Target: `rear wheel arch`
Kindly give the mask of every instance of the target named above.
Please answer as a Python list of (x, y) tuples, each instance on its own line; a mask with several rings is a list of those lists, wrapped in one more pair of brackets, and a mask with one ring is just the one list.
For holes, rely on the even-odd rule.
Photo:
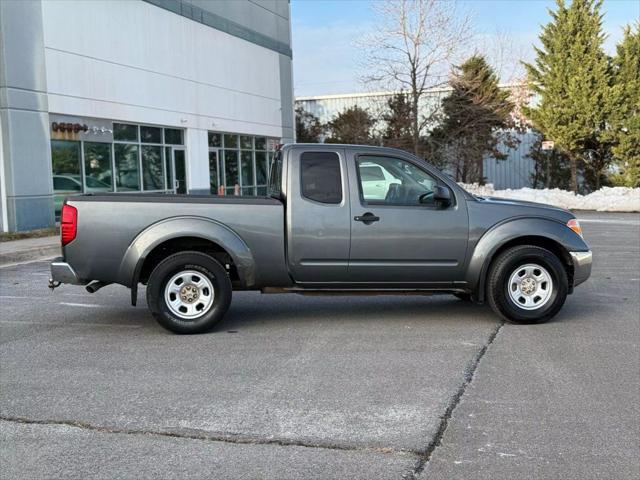
[(215, 259), (227, 269), (230, 278), (232, 282), (239, 281), (239, 275), (233, 258), (226, 249), (219, 244), (209, 239), (201, 237), (185, 236), (171, 238), (157, 245), (144, 257), (139, 260), (140, 265), (138, 276), (138, 282), (143, 284), (147, 282), (155, 266), (168, 257), (176, 253), (191, 251), (203, 253)]
[(140, 233), (131, 243), (124, 255), (119, 270), (119, 283), (131, 287), (132, 305), (136, 303), (138, 283), (147, 279), (156, 264), (171, 255), (183, 251), (196, 251), (207, 254), (223, 265), (229, 265), (229, 273), (232, 280), (243, 289), (255, 284), (255, 262), (252, 254), (245, 242), (233, 231), (226, 226), (213, 220), (202, 217), (179, 217), (164, 220), (150, 226)]

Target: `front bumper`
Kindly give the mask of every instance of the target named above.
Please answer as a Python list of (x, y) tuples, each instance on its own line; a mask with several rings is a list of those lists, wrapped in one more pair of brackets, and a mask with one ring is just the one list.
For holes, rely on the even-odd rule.
[(589, 277), (591, 273), (592, 265), (592, 251), (587, 251), (585, 252), (570, 252), (574, 268), (574, 278), (573, 285), (574, 287), (586, 281)]
[(50, 265), (51, 271), (50, 285), (53, 283), (82, 284), (73, 268), (68, 263), (67, 264), (61, 256), (53, 260)]

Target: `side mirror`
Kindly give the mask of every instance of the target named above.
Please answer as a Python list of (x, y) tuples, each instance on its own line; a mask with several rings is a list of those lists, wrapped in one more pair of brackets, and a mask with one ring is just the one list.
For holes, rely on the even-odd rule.
[(434, 185), (433, 197), (435, 204), (441, 208), (446, 208), (450, 206), (452, 202), (451, 199), (451, 192), (449, 188), (444, 186), (438, 185)]

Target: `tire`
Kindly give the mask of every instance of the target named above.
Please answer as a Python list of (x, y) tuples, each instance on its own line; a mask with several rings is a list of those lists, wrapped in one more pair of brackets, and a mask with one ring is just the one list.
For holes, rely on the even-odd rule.
[(150, 311), (161, 326), (173, 332), (181, 334), (194, 334), (208, 331), (223, 318), (230, 305), (232, 294), (232, 286), (227, 272), (217, 260), (203, 253), (192, 251), (187, 251), (171, 255), (159, 263), (151, 273), (147, 287), (147, 301)]
[(453, 295), (457, 298), (465, 302), (471, 302), (472, 300), (471, 294), (469, 293), (454, 293)]
[(547, 322), (557, 314), (565, 302), (568, 292), (568, 277), (564, 266), (555, 254), (543, 248), (529, 245), (523, 245), (511, 248), (500, 254), (491, 265), (487, 279), (487, 297), (490, 305), (494, 312), (507, 321), (518, 324), (535, 324)]

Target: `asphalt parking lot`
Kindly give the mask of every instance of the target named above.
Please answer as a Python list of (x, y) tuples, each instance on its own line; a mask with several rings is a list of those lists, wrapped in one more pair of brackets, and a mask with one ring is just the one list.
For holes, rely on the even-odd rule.
[(195, 336), (174, 336), (158, 326), (146, 310), (142, 294), (139, 308), (130, 307), (128, 289), (110, 285), (92, 296), (79, 287), (64, 286), (52, 293), (47, 290), (48, 263), (38, 262), (0, 269), (0, 476), (4, 478), (270, 478), (375, 479), (533, 478), (548, 479), (639, 478), (640, 472), (640, 214), (578, 213), (595, 258), (592, 279), (578, 288), (552, 323), (535, 326), (503, 325), (486, 306), (469, 305), (452, 297), (309, 297), (237, 293), (225, 320), (213, 333)]

